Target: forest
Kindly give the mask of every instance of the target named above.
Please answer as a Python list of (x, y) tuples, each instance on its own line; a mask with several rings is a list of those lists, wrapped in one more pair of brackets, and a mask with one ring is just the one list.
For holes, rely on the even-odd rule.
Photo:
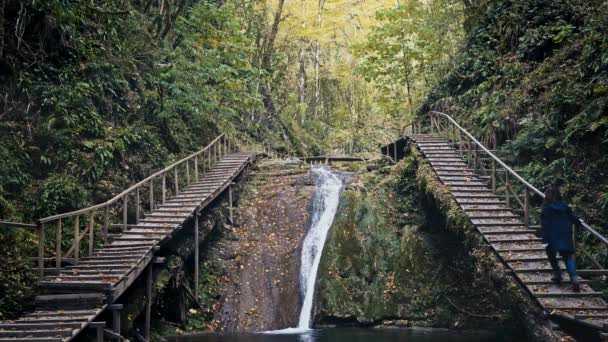
[[(581, 218), (604, 234), (608, 234), (608, 37), (608, 2), (600, 0), (377, 0), (0, 0), (0, 221), (35, 223), (39, 218), (103, 202), (135, 182), (204, 146), (222, 132), (257, 142), (278, 156), (311, 156), (324, 155), (375, 156), (381, 147), (409, 133), (413, 122), (427, 122), (428, 111), (447, 112), (538, 188), (560, 185), (564, 198)], [(0, 319), (12, 319), (29, 308), (36, 289), (36, 274), (27, 256), (34, 255), (36, 236), (30, 232), (0, 229)], [(608, 251), (586, 232), (577, 232), (584, 254), (578, 261), (583, 265), (608, 261)], [(337, 285), (322, 281), (326, 289)]]

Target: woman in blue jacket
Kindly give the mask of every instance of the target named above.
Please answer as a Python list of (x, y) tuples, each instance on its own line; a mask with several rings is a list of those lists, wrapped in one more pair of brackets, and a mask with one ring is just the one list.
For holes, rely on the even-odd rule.
[(545, 198), (541, 213), (541, 223), (543, 230), (543, 243), (552, 268), (554, 271), (554, 275), (551, 279), (556, 283), (561, 283), (562, 277), (555, 254), (559, 253), (565, 264), (573, 287), (573, 291), (577, 292), (580, 291), (580, 287), (576, 272), (576, 266), (573, 256), (574, 252), (573, 233), (572, 226), (576, 224), (577, 228), (581, 225), (580, 221), (573, 213), (570, 207), (562, 201), (560, 192), (557, 187), (550, 187), (545, 192)]

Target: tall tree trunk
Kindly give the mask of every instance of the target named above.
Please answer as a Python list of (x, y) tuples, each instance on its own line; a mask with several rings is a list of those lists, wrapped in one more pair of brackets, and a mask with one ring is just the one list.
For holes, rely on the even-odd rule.
[[(279, 0), (278, 5), (271, 28), (269, 35), (263, 46), (262, 58), (261, 65), (262, 69), (266, 71), (268, 76), (272, 74), (272, 58), (274, 51), (274, 44), (278, 31), (282, 13), (283, 6), (285, 0)], [(271, 116), (276, 116), (276, 110), (272, 96), (272, 91), (270, 81), (270, 77), (263, 82), (260, 90), (263, 98), (263, 103), (267, 113)]]
[[(303, 41), (300, 47), (299, 56), (298, 55), (299, 63), (299, 76), (298, 78), (299, 102), (301, 106), (300, 112), (301, 118), (302, 125), (306, 119), (306, 110), (305, 106), (306, 100), (306, 65), (305, 56), (306, 58), (305, 50), (306, 43)], [(301, 0), (302, 19), (301, 26), (303, 31), (306, 27), (305, 15), (306, 13), (306, 0)]]
[[(299, 53), (299, 80), (298, 84), (299, 96), (299, 103), (303, 106), (306, 102), (306, 79), (305, 50), (302, 46)], [(305, 110), (303, 110), (302, 117), (302, 122), (306, 121), (305, 120)]]
[(5, 0), (0, 0), (0, 58), (2, 58), (3, 54), (5, 37), (4, 24), (4, 16), (5, 16), (4, 12), (5, 4)]
[[(405, 57), (407, 52), (407, 48), (402, 43), (402, 53), (403, 55), (402, 62), (404, 70), (404, 76), (406, 85), (406, 89), (408, 101), (411, 116), (413, 119), (414, 115), (413, 98), (412, 96), (413, 88), (410, 77), (411, 75), (411, 66), (408, 61)], [(402, 41), (406, 40), (403, 36)]]
[[(315, 48), (315, 81), (314, 104), (314, 117), (317, 118), (319, 113), (318, 109), (320, 102), (320, 77), (319, 73), (320, 65), (320, 40), (321, 39), (317, 38)], [(318, 3), (317, 28), (320, 34), (322, 23), (322, 13), (325, 1), (326, 0), (319, 0)]]

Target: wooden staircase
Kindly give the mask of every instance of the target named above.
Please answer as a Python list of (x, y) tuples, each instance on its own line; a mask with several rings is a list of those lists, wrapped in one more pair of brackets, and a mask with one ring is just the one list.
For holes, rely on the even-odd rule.
[[(496, 195), (488, 185), (489, 177), (482, 176), (467, 164), (461, 153), (450, 140), (431, 134), (411, 134), (406, 136), (429, 162), (437, 177), (449, 190), (455, 201), (468, 217), (471, 223), (483, 237), (506, 266), (513, 271), (514, 276), (525, 289), (550, 315), (566, 319), (583, 325), (601, 330), (608, 321), (608, 305), (602, 298), (602, 293), (594, 291), (589, 285), (589, 281), (581, 278), (581, 292), (573, 292), (569, 283), (567, 272), (563, 271), (564, 281), (560, 286), (551, 282), (552, 270), (542, 244), (542, 239), (536, 235), (537, 230), (532, 228), (504, 202), (504, 198)], [(584, 275), (586, 270), (581, 270), (579, 274)], [(560, 259), (560, 265), (565, 268)]]
[(208, 171), (200, 181), (194, 182), (159, 206), (136, 224), (131, 226), (112, 241), (95, 250), (91, 256), (81, 258), (77, 265), (62, 267), (57, 275), (43, 277), (39, 283), (42, 294), (36, 298), (36, 311), (14, 321), (0, 322), (0, 342), (17, 341), (70, 341), (94, 321), (93, 320), (125, 292), (153, 260), (155, 252), (187, 223), (197, 212), (205, 207), (230, 186), (233, 181), (259, 154), (252, 152), (238, 152), (225, 155)]

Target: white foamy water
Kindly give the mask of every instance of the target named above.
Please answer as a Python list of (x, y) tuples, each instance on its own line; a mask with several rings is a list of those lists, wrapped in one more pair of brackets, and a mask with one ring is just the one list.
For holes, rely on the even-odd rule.
[(310, 330), (312, 312), (316, 281), (318, 269), (327, 235), (332, 224), (338, 207), (340, 194), (344, 183), (330, 167), (321, 166), (312, 169), (316, 182), (316, 187), (313, 201), (311, 226), (303, 242), (302, 249), (300, 275), (300, 286), (303, 297), (303, 303), (300, 313), (298, 326), (295, 328), (290, 328), (267, 332), (277, 334), (301, 334)]

